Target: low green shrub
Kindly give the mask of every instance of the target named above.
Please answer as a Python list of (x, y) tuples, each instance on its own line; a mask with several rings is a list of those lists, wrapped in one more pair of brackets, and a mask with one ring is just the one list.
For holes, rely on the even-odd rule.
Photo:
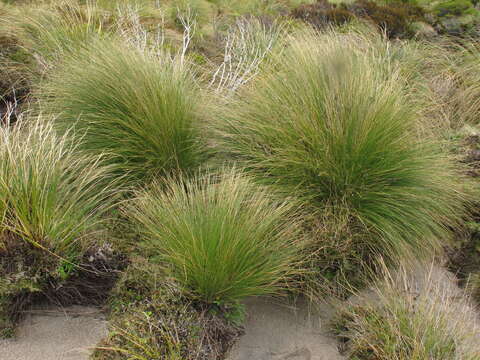
[(342, 3), (338, 4), (332, 3), (327, 0), (319, 0), (312, 4), (304, 4), (292, 10), (291, 16), (311, 24), (318, 28), (325, 27), (331, 25), (341, 25), (350, 22), (355, 19), (361, 19), (371, 23), (390, 38), (406, 37), (410, 37), (414, 35), (413, 24), (424, 19), (425, 12), (422, 7), (409, 2), (393, 1), (383, 4), (367, 0), (357, 0), (351, 3)]
[(257, 190), (244, 176), (229, 171), (217, 177), (208, 176), (188, 181), (169, 179), (168, 182), (153, 185), (150, 189), (139, 193), (127, 212), (138, 225), (142, 243), (147, 253), (171, 269), (173, 277), (196, 297), (208, 304), (217, 303), (225, 304), (234, 303), (248, 296), (275, 293), (285, 285), (287, 279), (298, 272), (296, 266), (299, 259), (298, 230), (290, 203), (273, 203), (265, 190)]
[(347, 23), (355, 18), (355, 15), (343, 6), (338, 6), (329, 2), (326, 0), (322, 0), (311, 4), (303, 4), (292, 10), (291, 15), (293, 18), (300, 19), (318, 28), (322, 28), (331, 24), (339, 25)]
[(412, 25), (418, 21), (424, 20), (425, 12), (422, 7), (410, 3), (400, 2), (391, 2), (385, 5), (377, 4), (376, 2), (367, 0), (357, 0), (351, 6), (346, 7), (358, 17), (363, 18), (377, 26), (379, 30), (385, 33), (389, 38), (410, 37), (414, 35)]
[(188, 299), (177, 284), (172, 281), (158, 265), (154, 265), (143, 259), (136, 258), (128, 267), (112, 293), (111, 300), (112, 311), (109, 321), (110, 330), (108, 337), (100, 343), (92, 356), (96, 360), (109, 360), (138, 359), (145, 360), (156, 359), (219, 360), (223, 358), (240, 334), (240, 328), (228, 322), (222, 312), (194, 303)]
[[(393, 62), (386, 66), (384, 57), (373, 56), (378, 53), (369, 49), (369, 42), (355, 43), (343, 35), (330, 32), (322, 35), (308, 34), (292, 40), (291, 45), (276, 62), (276, 70), (262, 75), (221, 113), (214, 129), (222, 159), (230, 159), (242, 165), (260, 183), (266, 185), (287, 197), (297, 197), (319, 232), (314, 241), (319, 261), (317, 266), (320, 273), (328, 271), (338, 275), (350, 267), (350, 276), (355, 277), (360, 259), (373, 261), (378, 252), (393, 259), (414, 249), (416, 257), (439, 248), (449, 237), (451, 228), (462, 221), (465, 208), (461, 174), (457, 170), (457, 166), (434, 140), (416, 137), (420, 122), (414, 105), (406, 101), (404, 95), (403, 80)], [(385, 68), (390, 68), (389, 77), (385, 77)]]
[(82, 155), (76, 146), (69, 144), (67, 136), (57, 137), (51, 125), (38, 120), (18, 122), (14, 127), (0, 127), (0, 303), (3, 307), (0, 312), (14, 315), (10, 306), (12, 302), (18, 302), (20, 307), (24, 305), (22, 299), (40, 291), (56, 281), (67, 280), (77, 269), (77, 265), (100, 234), (105, 214), (120, 193), (120, 189), (109, 180), (111, 169), (99, 165), (100, 158)]
[(436, 29), (439, 33), (444, 34), (452, 35), (456, 37), (462, 37), (469, 38), (478, 36), (478, 25), (480, 21), (480, 11), (475, 6), (473, 2), (469, 0), (450, 0), (448, 1), (440, 1), (431, 6), (431, 12), (433, 16)]
[(187, 172), (195, 168), (203, 160), (203, 146), (199, 127), (202, 109), (199, 89), (192, 77), (191, 69), (186, 65), (167, 56), (159, 57), (152, 55), (145, 51), (134, 49), (119, 42), (106, 41), (96, 43), (77, 53), (66, 61), (39, 89), (40, 107), (42, 111), (53, 114), (59, 114), (55, 122), (58, 130), (63, 133), (75, 127), (72, 134), (80, 149), (93, 154), (105, 153), (103, 161), (115, 167), (115, 173), (129, 183), (144, 183), (157, 176), (180, 170)]
[(387, 273), (384, 281), (377, 284), (373, 292), (365, 296), (359, 296), (356, 301), (341, 308), (335, 326), (338, 334), (345, 344), (347, 358), (354, 360), (470, 360), (478, 359), (480, 355), (480, 348), (478, 344), (478, 336), (479, 326), (475, 309), (466, 296), (459, 290), (448, 276), (438, 274), (439, 270), (432, 268), (412, 273), (404, 269), (398, 274)]
[(476, 13), (473, 3), (469, 0), (451, 0), (447, 1), (440, 2), (434, 7), (434, 11), (436, 15), (440, 17), (461, 16)]

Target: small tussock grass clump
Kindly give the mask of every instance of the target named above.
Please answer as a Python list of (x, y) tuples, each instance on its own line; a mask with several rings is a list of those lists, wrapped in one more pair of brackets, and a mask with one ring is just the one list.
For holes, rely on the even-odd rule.
[[(106, 37), (112, 34), (111, 23), (114, 19), (112, 15), (102, 10), (92, 2), (82, 5), (75, 2), (59, 2), (51, 4), (44, 4), (24, 6), (11, 13), (8, 22), (4, 22), (2, 26), (5, 30), (15, 36), (24, 47), (37, 58), (41, 65), (48, 66), (52, 65), (66, 54), (75, 52), (98, 37)], [(21, 10), (23, 14), (17, 14)]]
[(466, 124), (476, 126), (480, 124), (480, 88), (479, 84), (480, 58), (480, 42), (477, 40), (469, 42), (464, 42), (461, 46), (457, 46), (456, 61), (455, 66), (456, 74), (456, 83), (458, 87), (454, 93), (453, 102), (456, 112), (456, 120), (461, 127)]
[(0, 219), (2, 239), (1, 244), (3, 248), (7, 247), (12, 237), (43, 249), (47, 249), (61, 256), (66, 256), (80, 246), (80, 238), (94, 231), (101, 220), (101, 216), (112, 203), (112, 196), (118, 189), (106, 180), (109, 176), (110, 168), (99, 166), (101, 158), (83, 155), (68, 139), (68, 133), (63, 136), (56, 136), (52, 126), (47, 120), (34, 119), (29, 121), (22, 121), (14, 126), (0, 128), (0, 195)]
[(385, 272), (385, 278), (375, 286), (373, 292), (357, 299), (354, 304), (347, 305), (339, 311), (339, 317), (336, 325), (340, 337), (345, 341), (346, 351), (349, 359), (362, 360), (472, 360), (480, 358), (479, 334), (479, 326), (477, 314), (466, 295), (459, 289), (445, 271), (433, 267), (414, 272), (403, 267), (397, 274)]
[(227, 320), (223, 313), (193, 302), (182, 290), (181, 286), (170, 279), (163, 269), (145, 259), (135, 257), (120, 279), (111, 296), (111, 312), (109, 320), (109, 336), (98, 345), (91, 359), (101, 360), (139, 359), (143, 360), (160, 359), (211, 360), (224, 359), (227, 352), (241, 333), (240, 329)]
[(11, 334), (9, 316), (16, 317), (15, 310), (10, 304), (19, 296), (42, 291), (44, 287), (56, 281), (65, 280), (76, 269), (76, 265), (87, 250), (98, 237), (104, 215), (116, 197), (117, 188), (113, 183), (106, 181), (110, 176), (110, 168), (99, 166), (100, 158), (81, 155), (76, 147), (70, 144), (66, 136), (59, 137), (55, 135), (52, 126), (42, 120), (21, 121), (12, 127), (0, 127), (0, 328), (3, 335)]
[(59, 115), (55, 121), (57, 129), (62, 133), (75, 127), (74, 139), (80, 149), (93, 154), (105, 153), (105, 162), (115, 167), (117, 173), (130, 183), (145, 183), (157, 176), (180, 170), (187, 172), (193, 169), (201, 162), (203, 155), (200, 132), (201, 100), (197, 85), (192, 78), (192, 70), (189, 66), (169, 57), (154, 56), (116, 41), (104, 42), (100, 41), (74, 55), (39, 88), (39, 95), (43, 111)]
[(457, 166), (432, 139), (419, 139), (418, 111), (404, 97), (404, 81), (395, 65), (390, 67), (390, 78), (385, 78), (385, 65), (375, 51), (369, 50), (370, 42), (352, 44), (345, 35), (328, 32), (324, 34), (305, 33), (291, 39), (291, 44), (276, 61), (276, 68), (260, 76), (233, 101), (215, 124), (219, 151), (224, 151), (225, 158), (237, 161), (260, 183), (266, 185), (287, 197), (295, 197), (302, 201), (306, 212), (311, 214), (312, 224), (321, 222), (312, 245), (318, 249), (318, 271), (329, 277), (347, 270), (348, 264), (354, 277), (362, 260), (375, 257), (379, 253), (394, 260), (414, 249), (417, 256), (439, 248), (441, 244), (437, 239), (448, 239), (450, 227), (460, 222), (465, 211), (462, 190), (462, 177), (457, 171)]
[(156, 184), (146, 191), (139, 193), (127, 212), (138, 224), (141, 240), (148, 253), (171, 268), (173, 277), (196, 297), (208, 304), (217, 303), (225, 304), (234, 303), (248, 296), (277, 293), (286, 284), (286, 280), (298, 273), (299, 237), (298, 227), (292, 204), (273, 202), (270, 195), (264, 190), (258, 189), (243, 175), (229, 170), (224, 174), (216, 176), (199, 176), (191, 181), (169, 179), (168, 182)]

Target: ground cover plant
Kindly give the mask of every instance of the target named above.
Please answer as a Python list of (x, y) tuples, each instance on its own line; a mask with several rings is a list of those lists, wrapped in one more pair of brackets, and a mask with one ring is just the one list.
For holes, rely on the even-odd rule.
[(337, 330), (344, 339), (347, 358), (352, 359), (365, 360), (370, 359), (387, 360), (456, 359), (469, 360), (477, 359), (480, 355), (480, 349), (478, 345), (478, 321), (475, 308), (446, 274), (434, 266), (423, 272), (414, 272), (409, 265), (396, 274), (387, 272), (384, 279), (375, 286), (373, 294), (365, 294), (356, 299), (355, 303), (344, 306), (339, 312)]
[(2, 306), (2, 327), (5, 335), (10, 332), (7, 326), (3, 327), (3, 322), (10, 323), (9, 304), (19, 295), (42, 291), (51, 282), (66, 279), (77, 270), (76, 266), (95, 241), (101, 239), (98, 234), (105, 213), (115, 198), (115, 192), (119, 190), (108, 181), (110, 169), (99, 165), (100, 158), (78, 154), (78, 149), (67, 141), (66, 136), (56, 136), (51, 125), (40, 119), (31, 124), (21, 123), (11, 127), (1, 127), (0, 164), (1, 177), (0, 246), (0, 295)]
[(189, 171), (201, 163), (203, 148), (200, 134), (201, 100), (188, 66), (177, 59), (172, 59), (167, 55), (161, 57), (114, 42), (99, 42), (77, 53), (70, 59), (40, 87), (39, 95), (42, 99), (41, 111), (58, 115), (55, 121), (56, 128), (63, 133), (75, 127), (74, 136), (79, 148), (92, 154), (105, 153), (105, 162), (115, 167), (116, 173), (130, 183), (145, 183), (156, 176), (178, 170)]
[[(228, 156), (244, 166), (259, 182), (285, 194), (299, 198), (311, 212), (322, 218), (327, 213), (336, 228), (343, 222), (348, 233), (365, 234), (338, 255), (345, 260), (377, 251), (395, 256), (410, 248), (416, 251), (437, 248), (441, 244), (435, 239), (447, 239), (449, 231), (448, 224), (452, 226), (461, 221), (464, 203), (456, 166), (435, 143), (416, 137), (416, 112), (402, 97), (402, 79), (393, 68), (388, 79), (384, 78), (381, 65), (361, 47), (357, 48), (341, 36), (333, 34), (313, 35), (291, 41), (291, 48), (286, 50), (278, 62), (278, 71), (269, 72), (244, 92), (217, 124), (218, 140)], [(328, 247), (329, 235), (317, 242), (320, 247)], [(341, 271), (343, 260), (338, 258)]]
[(285, 202), (275, 203), (265, 191), (257, 190), (247, 177), (230, 170), (216, 177), (212, 175), (190, 181), (177, 181), (170, 179), (166, 184), (156, 184), (149, 190), (138, 194), (132, 205), (127, 211), (139, 225), (140, 234), (146, 253), (171, 268), (173, 277), (196, 297), (208, 304), (234, 304), (248, 296), (277, 293), (280, 288), (286, 286), (288, 278), (296, 275), (299, 270), (294, 267), (299, 261), (299, 229), (292, 204)]

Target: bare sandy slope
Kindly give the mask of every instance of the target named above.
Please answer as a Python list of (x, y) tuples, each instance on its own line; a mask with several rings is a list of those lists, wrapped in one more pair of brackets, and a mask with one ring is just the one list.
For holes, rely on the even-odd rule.
[(16, 340), (0, 340), (0, 360), (87, 360), (89, 355), (89, 349), (95, 346), (100, 339), (106, 335), (107, 327), (103, 314), (96, 308), (75, 306), (66, 308), (52, 308), (32, 310), (18, 328)]
[(247, 302), (247, 318), (245, 328), (245, 334), (235, 346), (227, 360), (343, 360), (337, 349), (337, 344), (334, 338), (327, 334), (326, 322), (333, 311), (327, 304), (315, 311), (308, 308), (306, 302), (300, 302), (293, 308), (268, 299), (255, 298)]

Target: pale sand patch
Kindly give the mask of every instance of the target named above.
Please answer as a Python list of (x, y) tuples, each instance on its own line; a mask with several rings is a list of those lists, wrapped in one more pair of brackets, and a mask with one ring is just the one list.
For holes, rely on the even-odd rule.
[(247, 301), (247, 317), (245, 327), (245, 335), (241, 337), (227, 358), (229, 360), (343, 360), (344, 358), (339, 354), (335, 338), (328, 334), (327, 322), (333, 311), (329, 305), (320, 305), (317, 310), (310, 309), (305, 301), (299, 301), (294, 307), (281, 304), (275, 300), (260, 298), (254, 298)]
[(107, 324), (104, 316), (98, 308), (77, 306), (63, 308), (51, 307), (40, 309), (35, 309), (28, 313), (17, 329), (16, 338), (11, 340), (0, 340), (0, 360), (87, 360), (91, 350), (107, 333)]

